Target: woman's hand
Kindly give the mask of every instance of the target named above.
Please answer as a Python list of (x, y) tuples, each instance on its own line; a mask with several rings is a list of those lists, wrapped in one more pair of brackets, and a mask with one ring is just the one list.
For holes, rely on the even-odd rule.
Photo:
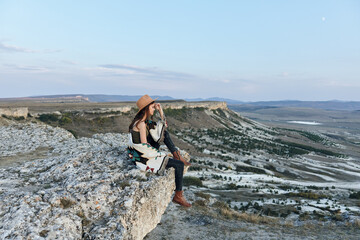
[(155, 109), (159, 111), (161, 119), (165, 120), (164, 119), (164, 117), (163, 110), (160, 103), (155, 103)]
[(162, 110), (161, 104), (159, 103), (155, 103), (155, 109), (159, 111), (160, 111), (160, 108)]

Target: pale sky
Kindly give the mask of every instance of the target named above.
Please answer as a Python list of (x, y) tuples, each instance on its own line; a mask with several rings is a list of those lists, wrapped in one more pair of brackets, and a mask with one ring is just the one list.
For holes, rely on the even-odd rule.
[(319, 1), (313, 0), (252, 0), (156, 1), (109, 1), (82, 1), (0, 0), (0, 98), (58, 94), (76, 94), (165, 95), (176, 98), (221, 97), (245, 101), (290, 100), (360, 100), (360, 0)]

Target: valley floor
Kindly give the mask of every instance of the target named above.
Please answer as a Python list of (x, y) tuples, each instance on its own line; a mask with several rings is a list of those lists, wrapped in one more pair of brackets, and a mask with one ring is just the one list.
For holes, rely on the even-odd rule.
[(159, 225), (143, 239), (148, 240), (188, 240), (197, 239), (216, 240), (220, 239), (224, 240), (237, 239), (287, 239), (291, 240), (298, 239), (355, 239), (359, 239), (360, 234), (360, 230), (359, 226), (347, 226), (334, 223), (316, 223), (308, 222), (301, 226), (295, 226), (290, 223), (255, 223), (239, 220), (232, 220), (224, 219), (218, 216), (211, 216), (204, 214), (200, 207), (194, 206), (189, 209), (185, 209), (172, 203), (168, 207)]

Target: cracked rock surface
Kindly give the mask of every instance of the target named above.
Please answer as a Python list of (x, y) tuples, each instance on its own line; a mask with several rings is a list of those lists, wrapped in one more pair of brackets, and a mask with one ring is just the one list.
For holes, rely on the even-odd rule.
[[(29, 123), (21, 124), (12, 122), (0, 127), (0, 163), (9, 158), (24, 158), (24, 161), (13, 164), (0, 165), (0, 239), (7, 239), (141, 239), (156, 226), (170, 201), (175, 186), (173, 170), (167, 170), (163, 176), (149, 175), (136, 169), (127, 159), (126, 147), (127, 139), (127, 134), (97, 134), (90, 138), (75, 139), (72, 134), (63, 129), (35, 123)], [(31, 156), (30, 162), (26, 156)]]

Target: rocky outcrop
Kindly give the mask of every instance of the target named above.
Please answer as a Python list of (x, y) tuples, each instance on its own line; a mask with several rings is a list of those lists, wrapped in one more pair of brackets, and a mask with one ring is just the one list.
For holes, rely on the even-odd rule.
[(46, 154), (37, 160), (14, 165), (10, 165), (0, 170), (0, 239), (126, 239), (141, 239), (159, 223), (162, 215), (170, 201), (174, 188), (174, 173), (172, 169), (167, 170), (163, 176), (147, 174), (136, 169), (127, 159), (126, 146), (127, 136), (123, 134), (98, 134), (90, 138), (75, 139), (70, 133), (60, 128), (54, 128), (44, 125), (29, 123), (25, 124), (13, 123), (7, 126), (0, 127), (0, 135), (2, 139), (0, 146), (0, 161), (21, 154), (30, 154), (36, 156), (38, 149), (43, 148), (47, 149)]
[(129, 112), (132, 108), (132, 106), (121, 106), (123, 107), (109, 108), (102, 108), (95, 110), (89, 110), (83, 111), (86, 113), (93, 113), (91, 114), (98, 113), (108, 113)]
[(178, 102), (166, 103), (162, 103), (164, 109), (167, 108), (173, 109), (190, 108), (206, 108), (210, 110), (219, 109), (227, 109), (227, 105), (226, 102), (219, 102), (205, 101), (203, 102)]
[[(114, 107), (106, 107), (94, 106), (81, 109), (64, 110), (62, 109), (51, 111), (43, 111), (30, 110), (32, 116), (37, 117), (42, 114), (62, 114), (59, 112), (78, 112), (88, 114), (106, 114), (107, 117), (119, 115), (119, 113), (126, 113), (132, 110), (137, 108), (136, 103), (117, 103), (118, 106)], [(226, 102), (207, 101), (201, 102), (195, 102), (175, 101), (169, 102), (165, 101), (161, 103), (164, 109), (168, 108), (172, 109), (193, 108), (205, 108), (211, 110), (217, 109), (221, 109), (225, 110), (228, 109)], [(56, 109), (56, 107), (53, 108)]]
[(27, 118), (28, 114), (28, 108), (26, 107), (11, 107), (6, 108), (0, 108), (0, 116), (4, 115), (10, 117), (22, 117)]
[[(164, 109), (168, 108), (172, 109), (193, 108), (206, 108), (210, 110), (219, 109), (228, 109), (227, 106), (226, 102), (216, 102), (212, 101), (196, 102), (172, 101), (174, 102), (163, 102), (161, 103)], [(134, 104), (128, 103), (130, 104), (124, 106), (113, 108), (101, 108), (89, 110), (84, 111), (84, 113), (93, 113), (91, 114), (98, 113), (111, 113), (115, 114), (121, 112), (123, 113), (128, 112), (133, 108), (136, 108), (136, 104)]]

